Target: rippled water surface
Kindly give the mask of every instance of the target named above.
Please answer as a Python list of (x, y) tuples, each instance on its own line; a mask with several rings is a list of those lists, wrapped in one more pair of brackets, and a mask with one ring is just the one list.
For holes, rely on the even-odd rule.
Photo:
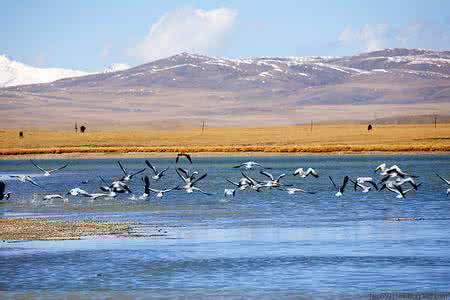
[[(67, 203), (61, 201), (45, 202), (41, 197), (46, 193), (61, 193), (78, 186), (90, 192), (98, 191), (99, 182), (98, 175), (108, 178), (122, 175), (114, 159), (74, 160), (67, 169), (51, 177), (36, 176), (35, 180), (46, 189), (6, 179), (7, 189), (14, 194), (10, 202), (0, 204), (0, 217), (48, 217), (58, 219), (87, 219), (140, 222), (144, 225), (156, 225), (162, 229), (160, 236), (90, 239), (75, 241), (0, 242), (0, 290), (37, 297), (39, 291), (57, 290), (67, 292), (82, 290), (90, 297), (103, 295), (104, 291), (135, 291), (135, 297), (208, 297), (217, 294), (227, 297), (276, 297), (334, 298), (347, 297), (358, 299), (386, 292), (408, 292), (412, 293), (445, 292), (450, 290), (450, 197), (445, 196), (446, 187), (434, 173), (450, 178), (450, 155), (406, 156), (328, 156), (239, 158), (233, 157), (194, 158), (194, 165), (181, 164), (209, 174), (198, 186), (217, 195), (187, 194), (180, 191), (169, 193), (161, 200), (151, 199), (147, 201), (127, 199), (132, 195), (122, 195), (115, 200), (99, 199), (92, 202), (87, 199), (71, 197)], [(394, 194), (385, 191), (362, 194), (349, 187), (343, 197), (336, 198), (327, 175), (340, 182), (344, 176), (373, 176), (375, 167), (382, 162), (399, 165), (403, 169), (418, 176), (422, 185), (417, 192), (409, 192), (406, 199), (397, 199)], [(223, 189), (229, 187), (224, 178), (239, 180), (240, 171), (231, 167), (250, 158), (270, 167), (273, 174), (288, 173), (283, 181), (318, 193), (289, 195), (284, 191), (252, 192), (238, 192), (234, 199), (223, 199)], [(40, 175), (27, 160), (0, 161), (0, 175), (19, 174)], [(159, 168), (172, 167), (155, 187), (173, 187), (180, 183), (175, 173), (173, 159), (153, 158), (152, 162)], [(315, 167), (320, 174), (320, 178), (296, 178), (291, 175), (295, 167)], [(143, 159), (123, 159), (124, 165), (132, 171), (145, 167)], [(131, 188), (137, 197), (144, 191), (140, 177), (132, 179)], [(63, 161), (49, 160), (40, 162), (45, 167), (59, 166)], [(263, 179), (256, 169), (247, 174)], [(402, 221), (397, 218), (415, 218)]]

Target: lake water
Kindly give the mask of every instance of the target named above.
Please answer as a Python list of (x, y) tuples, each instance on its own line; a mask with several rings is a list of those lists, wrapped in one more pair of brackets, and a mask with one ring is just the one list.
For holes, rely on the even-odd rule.
[[(58, 219), (86, 219), (141, 222), (144, 226), (136, 229), (139, 233), (153, 235), (144, 225), (155, 225), (162, 229), (159, 236), (90, 239), (71, 241), (0, 242), (0, 290), (3, 297), (27, 296), (33, 298), (56, 296), (67, 297), (81, 289), (85, 298), (168, 298), (177, 297), (208, 298), (219, 295), (224, 298), (262, 298), (379, 299), (406, 296), (448, 300), (450, 288), (450, 198), (446, 194), (446, 186), (434, 173), (450, 178), (450, 155), (433, 155), (375, 156), (227, 157), (195, 158), (192, 167), (184, 162), (180, 165), (209, 174), (198, 186), (217, 195), (189, 194), (179, 191), (169, 193), (161, 200), (129, 200), (130, 195), (121, 195), (116, 200), (98, 199), (92, 202), (85, 198), (71, 197), (67, 204), (61, 201), (45, 202), (41, 197), (46, 193), (61, 193), (78, 186), (90, 192), (98, 191), (98, 175), (108, 178), (122, 175), (115, 159), (72, 160), (69, 167), (54, 176), (46, 177), (36, 176), (34, 180), (45, 187), (45, 192), (30, 184), (6, 179), (8, 191), (14, 192), (11, 201), (0, 205), (0, 217), (44, 217)], [(403, 169), (417, 176), (422, 185), (417, 192), (408, 193), (406, 199), (397, 199), (394, 194), (386, 191), (363, 194), (349, 186), (343, 197), (336, 198), (327, 175), (341, 182), (344, 175), (356, 176), (374, 176), (374, 168), (382, 162), (399, 165)], [(285, 172), (289, 174), (283, 181), (318, 193), (292, 195), (276, 190), (258, 193), (247, 191), (237, 193), (235, 198), (225, 199), (222, 192), (225, 187), (231, 188), (224, 178), (239, 180), (240, 172), (231, 166), (252, 159), (273, 169), (269, 171), (276, 175)], [(15, 174), (39, 174), (28, 160), (0, 161), (0, 175)], [(159, 169), (171, 165), (166, 177), (152, 187), (172, 187), (181, 183), (174, 170), (174, 159), (150, 158)], [(314, 167), (320, 174), (319, 178), (298, 178), (291, 175), (296, 167)], [(144, 167), (144, 159), (123, 159), (128, 170), (137, 170)], [(130, 187), (137, 196), (142, 194), (143, 186), (140, 178), (133, 178)], [(50, 168), (64, 164), (59, 160), (40, 161), (42, 166)], [(263, 179), (258, 170), (250, 170), (248, 174)], [(398, 222), (398, 218), (416, 218)], [(80, 184), (87, 179), (89, 184)]]

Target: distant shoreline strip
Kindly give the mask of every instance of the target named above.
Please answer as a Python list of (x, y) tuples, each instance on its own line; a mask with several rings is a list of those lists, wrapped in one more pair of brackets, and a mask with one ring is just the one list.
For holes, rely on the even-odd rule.
[(92, 153), (115, 153), (119, 154), (132, 153), (176, 153), (180, 152), (199, 153), (228, 153), (262, 152), (269, 153), (334, 153), (345, 152), (349, 153), (368, 152), (450, 152), (450, 145), (414, 144), (416, 145), (337, 145), (299, 146), (295, 145), (273, 146), (217, 146), (205, 147), (201, 146), (197, 147), (178, 147), (174, 146), (170, 147), (71, 147), (49, 148), (34, 148), (24, 149), (18, 148), (4, 149), (0, 149), (0, 156), (23, 155), (46, 154)]

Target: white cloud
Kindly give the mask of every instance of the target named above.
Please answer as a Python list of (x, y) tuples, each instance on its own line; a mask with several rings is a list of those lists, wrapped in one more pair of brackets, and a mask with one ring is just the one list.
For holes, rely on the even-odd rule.
[(371, 25), (367, 24), (359, 29), (355, 30), (350, 27), (345, 28), (341, 33), (339, 37), (339, 41), (345, 44), (352, 43), (356, 42), (362, 44), (366, 51), (373, 51), (381, 49), (387, 46), (387, 42), (389, 38), (389, 33), (390, 27), (386, 24), (379, 24)]
[(202, 53), (206, 54), (211, 51), (219, 49), (224, 46), (226, 39), (234, 25), (237, 15), (237, 11), (226, 8), (219, 8), (207, 11), (202, 9), (182, 8), (168, 13), (162, 16), (156, 23), (152, 24), (148, 34), (130, 50), (130, 54), (142, 61), (148, 61), (173, 55), (182, 52)]
[(378, 49), (399, 47), (410, 48), (448, 49), (448, 38), (449, 26), (441, 23), (412, 22), (401, 26), (392, 26), (388, 24), (367, 24), (359, 28), (355, 29), (351, 27), (347, 27), (339, 34), (339, 41), (346, 46), (355, 46), (360, 50), (369, 51), (380, 50)]

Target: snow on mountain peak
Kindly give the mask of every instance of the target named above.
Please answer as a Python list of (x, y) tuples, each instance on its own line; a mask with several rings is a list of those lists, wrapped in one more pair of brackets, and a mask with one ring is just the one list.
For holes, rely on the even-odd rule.
[(17, 62), (9, 58), (5, 55), (0, 55), (0, 88), (3, 87), (39, 83), (45, 83), (68, 77), (76, 77), (90, 74), (86, 72), (68, 69), (54, 68), (37, 68)]
[(130, 68), (131, 67), (127, 64), (121, 63), (115, 63), (110, 65), (105, 68), (104, 73), (109, 73), (113, 72), (122, 71)]

